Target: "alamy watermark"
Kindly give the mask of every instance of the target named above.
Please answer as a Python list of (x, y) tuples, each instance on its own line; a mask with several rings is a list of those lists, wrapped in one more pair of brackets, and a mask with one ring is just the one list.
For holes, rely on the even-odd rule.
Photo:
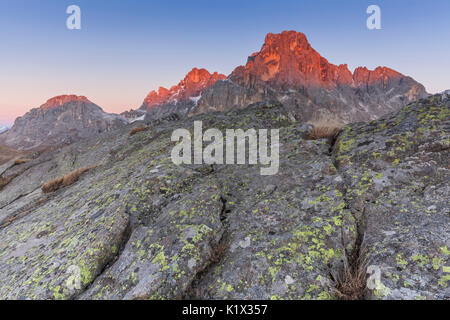
[(72, 291), (80, 290), (81, 288), (81, 272), (80, 268), (76, 265), (71, 265), (67, 270), (68, 277), (67, 278), (65, 284), (68, 289)]
[(367, 280), (367, 288), (373, 290), (375, 290), (380, 287), (381, 283), (381, 271), (380, 267), (374, 265), (370, 265), (367, 269), (367, 274), (369, 274), (370, 275)]
[[(81, 30), (81, 8), (77, 5), (71, 5), (66, 8), (66, 13), (70, 15), (66, 21), (66, 27), (70, 30)], [(366, 25), (369, 30), (381, 30), (381, 8), (377, 5), (371, 5), (367, 7), (366, 13), (370, 15), (367, 19)]]
[(370, 30), (377, 30), (381, 29), (381, 8), (377, 5), (371, 5), (366, 9), (367, 14), (370, 14), (366, 22), (367, 28)]
[(66, 13), (71, 15), (66, 19), (66, 25), (67, 29), (72, 30), (80, 30), (81, 28), (81, 10), (79, 6), (75, 5), (71, 5), (67, 7), (66, 12)]
[[(269, 129), (263, 129), (258, 130), (253, 129), (249, 129), (245, 131), (241, 129), (225, 129), (225, 143), (224, 140), (224, 135), (219, 129), (211, 128), (203, 132), (202, 121), (195, 121), (194, 125), (193, 138), (189, 130), (185, 129), (177, 129), (172, 134), (171, 141), (178, 142), (173, 149), (171, 155), (173, 163), (177, 165), (184, 164), (224, 164), (231, 165), (236, 164), (241, 165), (245, 164), (254, 165), (258, 164), (269, 167), (261, 167), (260, 171), (261, 175), (274, 175), (278, 173), (279, 167), (279, 129), (270, 129), (270, 144), (268, 137)], [(209, 143), (205, 148), (204, 143)]]

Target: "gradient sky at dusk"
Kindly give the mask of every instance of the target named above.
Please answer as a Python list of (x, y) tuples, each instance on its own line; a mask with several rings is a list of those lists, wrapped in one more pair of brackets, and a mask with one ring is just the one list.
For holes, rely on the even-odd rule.
[[(84, 95), (108, 112), (119, 112), (140, 106), (147, 92), (160, 86), (170, 86), (179, 82), (190, 69), (197, 67), (228, 74), (237, 66), (245, 63), (248, 55), (260, 49), (267, 32), (277, 33), (283, 30), (294, 30), (304, 32), (314, 48), (333, 64), (347, 63), (351, 70), (361, 65), (372, 69), (379, 65), (388, 66), (419, 81), (432, 93), (450, 89), (450, 35), (450, 0), (408, 0), (382, 1), (348, 0), (342, 1), (328, 0), (226, 0), (154, 1), (132, 0), (0, 0), (0, 124), (11, 124), (15, 117), (22, 115), (33, 107), (37, 107), (53, 96), (70, 93)], [(369, 31), (366, 27), (366, 8), (371, 4), (380, 5), (382, 12), (382, 30)], [(66, 29), (66, 8), (72, 4), (80, 5), (82, 12), (82, 30), (73, 31)]]

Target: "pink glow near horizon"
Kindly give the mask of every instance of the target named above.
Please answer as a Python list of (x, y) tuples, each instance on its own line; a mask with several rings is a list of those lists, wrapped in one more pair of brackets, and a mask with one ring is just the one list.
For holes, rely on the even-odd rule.
[[(44, 88), (36, 88), (27, 90), (19, 86), (8, 86), (8, 91), (0, 95), (0, 125), (12, 125), (15, 119), (25, 114), (33, 108), (37, 108), (43, 104), (49, 99), (56, 96), (66, 94), (73, 94), (85, 96), (91, 101), (101, 107), (105, 112), (112, 113), (120, 113), (132, 109), (139, 108), (147, 94), (159, 85), (153, 85), (153, 88), (145, 88), (141, 83), (133, 86), (129, 83), (121, 88), (119, 83), (115, 84), (112, 83), (110, 89), (105, 86), (101, 88), (81, 88), (76, 90)], [(429, 93), (437, 93), (449, 89), (444, 86), (438, 88), (426, 83), (422, 82)], [(180, 79), (174, 80), (172, 84), (178, 83)], [(415, 77), (416, 80), (420, 82), (420, 77)], [(172, 86), (166, 84), (167, 87)], [(26, 95), (22, 94), (26, 91)]]
[(74, 94), (80, 96), (85, 96), (91, 101), (101, 107), (105, 112), (112, 113), (120, 113), (127, 110), (139, 108), (151, 88), (147, 89), (143, 89), (144, 86), (140, 85), (131, 86), (129, 83), (121, 88), (119, 83), (115, 84), (111, 84), (110, 89), (105, 85), (102, 87), (86, 88), (82, 88), (70, 90), (66, 88), (57, 88), (54, 90), (50, 88), (32, 88), (27, 90), (19, 86), (15, 87), (9, 86), (9, 91), (0, 95), (0, 125), (11, 125), (17, 117), (22, 116), (33, 108), (37, 108), (44, 104), (47, 100), (56, 96)]
[[(44, 98), (40, 97), (29, 97), (24, 104), (16, 102), (10, 103), (0, 98), (0, 125), (11, 125), (17, 117), (22, 116), (33, 108), (38, 108), (48, 100), (48, 97)], [(88, 97), (88, 99), (102, 108), (105, 112), (112, 113), (120, 113), (132, 109), (140, 108), (143, 99), (128, 99), (128, 101), (133, 101), (134, 104), (123, 101), (119, 101), (116, 99), (98, 97), (97, 99), (95, 97)], [(80, 92), (62, 92), (56, 95), (69, 94), (84, 95)], [(56, 96), (54, 95), (50, 97)]]

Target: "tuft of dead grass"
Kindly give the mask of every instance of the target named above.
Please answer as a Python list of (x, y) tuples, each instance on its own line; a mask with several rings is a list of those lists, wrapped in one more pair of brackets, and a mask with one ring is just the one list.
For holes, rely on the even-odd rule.
[(332, 139), (339, 133), (341, 128), (335, 127), (314, 127), (309, 133), (306, 138), (308, 140), (331, 139)]
[(131, 129), (130, 134), (130, 136), (132, 136), (140, 132), (141, 132), (145, 131), (149, 129), (149, 127), (143, 126), (138, 126), (140, 127), (135, 127)]
[(32, 160), (33, 159), (23, 158), (19, 158), (15, 160), (13, 165), (15, 166), (18, 165), (24, 164)]
[(0, 176), (0, 191), (4, 189), (4, 187), (6, 187), (16, 176), (13, 175), (13, 176), (4, 177)]
[(309, 133), (306, 137), (307, 140), (330, 139), (334, 139), (340, 131), (343, 126), (342, 123), (334, 119), (326, 119), (324, 118), (319, 120), (311, 122), (310, 123), (313, 127)]
[(364, 247), (357, 257), (353, 259), (352, 258), (353, 262), (344, 261), (344, 266), (341, 274), (335, 277), (336, 286), (335, 290), (335, 294), (338, 299), (345, 300), (363, 300), (365, 297), (367, 282), (367, 278), (368, 256), (367, 251)]
[(77, 169), (62, 177), (57, 178), (48, 182), (43, 185), (42, 185), (41, 189), (43, 193), (49, 193), (54, 192), (63, 187), (66, 187), (71, 185), (78, 181), (79, 177), (84, 173), (96, 167), (96, 165), (91, 166)]

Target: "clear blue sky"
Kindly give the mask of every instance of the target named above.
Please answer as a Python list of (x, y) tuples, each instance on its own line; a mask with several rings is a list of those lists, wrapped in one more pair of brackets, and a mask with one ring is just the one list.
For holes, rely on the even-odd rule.
[[(304, 32), (314, 48), (331, 62), (336, 64), (347, 63), (352, 70), (361, 65), (373, 68), (379, 65), (389, 66), (422, 82), (430, 93), (450, 89), (450, 0), (392, 0), (386, 1), (344, 0), (280, 0), (276, 1), (258, 0), (182, 0), (147, 1), (141, 0), (0, 0), (0, 123), (11, 123), (14, 118), (43, 103), (52, 96), (68, 93), (84, 95), (107, 111), (116, 112), (140, 106), (146, 94), (159, 86), (170, 86), (177, 83), (193, 66), (228, 74), (237, 66), (245, 63), (248, 55), (260, 49), (267, 32), (277, 33), (283, 30), (294, 30)], [(82, 30), (72, 32), (66, 28), (66, 8), (72, 4), (80, 5), (82, 13)], [(366, 8), (371, 4), (380, 5), (382, 12), (382, 30), (369, 31), (366, 27)]]

